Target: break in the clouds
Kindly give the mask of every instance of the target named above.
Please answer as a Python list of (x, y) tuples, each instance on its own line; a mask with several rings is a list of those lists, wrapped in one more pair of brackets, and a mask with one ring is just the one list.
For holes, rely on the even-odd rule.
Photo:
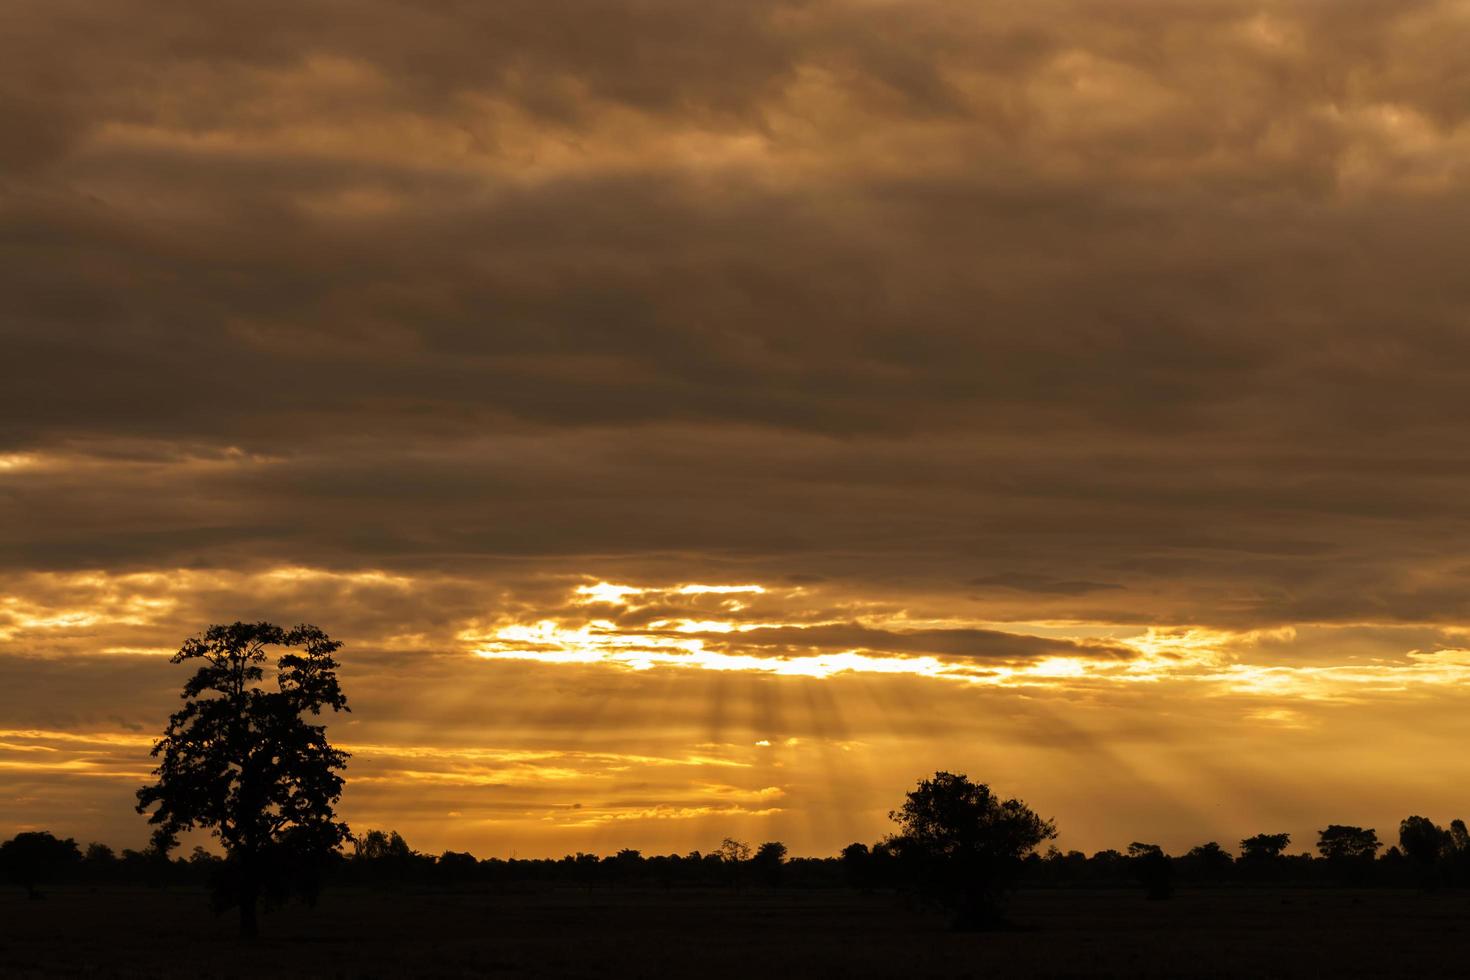
[[(816, 851), (877, 833), (894, 794), (925, 769), (965, 765), (1043, 803), (1097, 847), (1153, 812), (1161, 840), (1204, 819), (1180, 802), (1208, 789), (1251, 798), (1238, 820), (1306, 821), (1352, 801), (1340, 753), (1353, 743), (1377, 801), (1431, 799), (1459, 770), (1401, 730), (1414, 717), (1454, 738), (1470, 590), (1469, 294), (1462, 266), (1470, 143), (1470, 8), (1435, 0), (959, 3), (940, 0), (218, 4), (25, 1), (5, 11), (0, 77), (0, 668), (0, 779), (20, 779), (0, 826), (82, 823), (98, 836), (137, 837), (122, 801), (179, 682), (160, 656), (207, 622), (240, 617), (314, 621), (347, 639), (357, 753), (348, 804), (361, 819), (415, 829), (432, 843), (494, 851), (678, 840), (771, 832)], [(1206, 756), (1209, 746), (1289, 760), (1318, 781)], [(1076, 792), (1078, 774), (1103, 767), (1128, 788)]]

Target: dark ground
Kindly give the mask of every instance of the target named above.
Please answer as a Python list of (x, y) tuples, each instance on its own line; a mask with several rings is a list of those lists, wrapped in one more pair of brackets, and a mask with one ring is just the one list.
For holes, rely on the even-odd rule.
[(942, 917), (912, 910), (890, 895), (863, 896), (845, 891), (745, 891), (540, 889), (521, 891), (329, 891), (315, 910), (292, 905), (264, 917), (262, 942), (250, 949), (235, 942), (233, 917), (214, 918), (202, 890), (57, 887), (42, 901), (27, 901), (17, 889), (0, 892), (0, 976), (255, 977), (299, 976), (754, 977), (1175, 976), (1470, 976), (1470, 895), (1380, 891), (1219, 889), (1183, 892), (1168, 902), (1149, 902), (1133, 891), (1035, 891), (1018, 895), (1011, 906), (1012, 930), (981, 934), (951, 934)]

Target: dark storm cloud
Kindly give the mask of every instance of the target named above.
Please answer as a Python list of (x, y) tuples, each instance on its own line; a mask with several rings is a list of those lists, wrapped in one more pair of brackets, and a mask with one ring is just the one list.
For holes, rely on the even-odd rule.
[(1444, 3), (920, 3), (232, 4), (24, 3), (7, 14), (0, 232), (4, 344), (0, 447), (35, 458), (0, 471), (8, 566), (57, 569), (300, 565), (452, 571), (491, 582), (549, 571), (678, 580), (722, 574), (835, 581), (866, 592), (981, 604), (998, 617), (1170, 622), (1451, 621), (1467, 613), (1451, 544), (1466, 537), (1467, 293), (1457, 247), (1470, 210), (1463, 169), (1469, 99), (1455, 5)]
[[(11, 569), (270, 567), (282, 563), (340, 569), (395, 568), (413, 575), (452, 573), (461, 581), (400, 600), (404, 607), (453, 594), (453, 605), (432, 613), (461, 617), (478, 602), (500, 602), (499, 587), (544, 574), (584, 574), (625, 581), (781, 581), (791, 575), (819, 577), (824, 592), (916, 601), (941, 616), (946, 603), (998, 620), (1052, 618), (1131, 622), (1454, 621), (1463, 615), (1465, 563), (1443, 548), (1465, 517), (1456, 469), (1381, 455), (1393, 478), (1359, 473), (1357, 462), (1314, 456), (1258, 460), (1176, 450), (1171, 458), (1093, 450), (1058, 439), (1044, 447), (1022, 441), (977, 446), (959, 435), (910, 440), (847, 439), (661, 427), (633, 432), (601, 430), (398, 447), (372, 444), (276, 459), (100, 460), (68, 457), (17, 469), (5, 477), (3, 553)], [(309, 582), (292, 584), (302, 611), (328, 598)], [(561, 604), (565, 578), (536, 603), (543, 610)], [(663, 614), (654, 608), (637, 613), (643, 623)]]

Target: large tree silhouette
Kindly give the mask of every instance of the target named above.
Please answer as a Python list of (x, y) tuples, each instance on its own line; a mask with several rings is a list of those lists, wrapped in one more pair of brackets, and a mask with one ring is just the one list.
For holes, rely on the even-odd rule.
[(1454, 848), (1452, 833), (1440, 827), (1427, 818), (1412, 814), (1401, 822), (1399, 833), (1400, 849), (1410, 862), (1420, 886), (1426, 889), (1436, 889), (1441, 883), (1443, 878), (1452, 871)]
[(1041, 818), (1018, 799), (1000, 800), (986, 784), (972, 783), (965, 775), (940, 771), (931, 779), (921, 780), (900, 809), (889, 814), (901, 827), (901, 835), (895, 840), (902, 860), (917, 876), (919, 887), (954, 913), (954, 926), (959, 929), (980, 929), (999, 921), (1002, 898), (1015, 882), (1025, 857), (1043, 842), (1056, 837), (1055, 823)]
[(21, 832), (0, 846), (0, 872), (25, 888), (30, 899), (40, 898), (39, 885), (61, 874), (70, 867), (81, 862), (81, 853), (74, 839), (59, 839), (45, 831)]
[[(309, 722), (324, 709), (349, 710), (336, 676), (338, 643), (314, 626), (302, 625), (288, 631), (271, 623), (211, 625), (201, 636), (188, 639), (171, 662), (203, 661), (183, 690), (184, 707), (173, 715), (151, 754), (161, 760), (154, 772), (158, 782), (138, 790), (138, 812), (151, 812), (155, 845), (166, 852), (181, 832), (196, 828), (208, 830), (224, 846), (225, 859), (214, 882), (216, 909), (239, 906), (241, 935), (250, 939), (257, 935), (257, 904), (262, 898), (277, 899), (294, 891), (314, 896), (314, 870), (350, 836), (347, 825), (336, 820), (333, 807), (340, 797), (347, 754), (328, 743), (324, 725)], [(268, 649), (279, 647), (274, 689), (261, 687)]]

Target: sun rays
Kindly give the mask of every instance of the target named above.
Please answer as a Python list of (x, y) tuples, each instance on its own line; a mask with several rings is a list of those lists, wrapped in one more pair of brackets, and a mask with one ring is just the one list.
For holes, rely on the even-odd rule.
[[(1350, 779), (1312, 752), (1325, 739), (1347, 740), (1363, 711), (1389, 718), (1447, 717), (1470, 676), (1464, 629), (1416, 625), (1392, 628), (1299, 624), (1235, 630), (1216, 625), (1047, 620), (1024, 622), (986, 615), (985, 603), (948, 603), (821, 582), (758, 581), (744, 576), (676, 580), (543, 573), (502, 580), (290, 565), (234, 572), (160, 569), (123, 573), (39, 573), (7, 579), (0, 604), (0, 638), (25, 659), (33, 679), (83, 668), (107, 679), (72, 718), (54, 721), (40, 699), (0, 735), (0, 768), (17, 791), (16, 813), (128, 792), (146, 770), (150, 743), (123, 705), (151, 704), (153, 715), (169, 710), (172, 694), (152, 687), (171, 678), (160, 664), (193, 624), (208, 622), (220, 595), (250, 596), (259, 613), (344, 623), (355, 711), (337, 736), (353, 754), (348, 806), (354, 820), (412, 831), (419, 840), (477, 839), (488, 853), (510, 838), (550, 848), (636, 844), (701, 848), (728, 832), (771, 834), (817, 847), (870, 835), (885, 815), (875, 804), (918, 767), (964, 762), (1072, 812), (1123, 784), (1182, 825), (1203, 826), (1213, 819), (1196, 801), (1268, 786), (1261, 807), (1285, 807), (1297, 791), (1275, 768), (1315, 765), (1319, 781)], [(1105, 826), (1072, 818), (1088, 843), (1107, 844)], [(1383, 771), (1394, 764), (1386, 749), (1363, 747)], [(1206, 746), (1237, 745), (1244, 756), (1219, 759)]]

